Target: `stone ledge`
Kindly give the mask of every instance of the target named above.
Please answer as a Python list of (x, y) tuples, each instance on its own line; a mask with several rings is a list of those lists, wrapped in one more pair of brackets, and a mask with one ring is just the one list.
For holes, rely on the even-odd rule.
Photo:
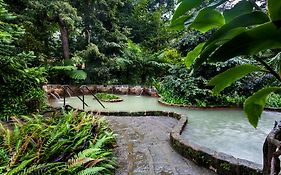
[[(109, 93), (127, 95), (142, 95), (155, 97), (159, 97), (156, 89), (152, 87), (135, 86), (123, 85), (87, 85), (87, 86), (91, 92), (95, 93), (102, 92)], [(64, 89), (63, 91), (62, 85), (50, 84), (46, 85), (44, 85), (43, 88), (50, 97), (50, 98), (54, 97), (50, 94), (53, 94), (61, 96), (61, 97), (66, 96), (66, 97), (70, 95), (74, 96), (77, 95), (81, 95), (81, 90), (80, 92), (79, 86), (69, 85), (69, 86), (73, 91), (74, 92), (69, 92), (65, 94), (64, 93)], [(85, 96), (87, 94), (92, 94), (86, 88), (84, 91)]]

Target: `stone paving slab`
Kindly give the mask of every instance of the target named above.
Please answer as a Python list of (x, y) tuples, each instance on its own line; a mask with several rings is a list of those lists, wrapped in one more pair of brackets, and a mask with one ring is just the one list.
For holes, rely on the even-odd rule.
[(118, 167), (116, 171), (116, 175), (216, 175), (216, 173), (202, 167), (198, 166), (191, 161), (184, 158), (172, 149), (170, 145), (169, 136), (172, 128), (177, 124), (178, 120), (168, 117), (145, 116), (143, 117), (109, 116), (104, 117), (109, 121), (109, 124), (113, 131), (118, 134), (117, 139), (117, 144), (118, 146), (115, 151), (117, 156)]

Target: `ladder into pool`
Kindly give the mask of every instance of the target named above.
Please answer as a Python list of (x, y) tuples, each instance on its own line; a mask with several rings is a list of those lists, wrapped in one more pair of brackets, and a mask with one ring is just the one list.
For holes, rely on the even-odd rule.
[(90, 93), (99, 103), (104, 109), (105, 107), (101, 102), (88, 87), (85, 85), (80, 86), (79, 89), (82, 94), (82, 98), (78, 95), (76, 95), (74, 91), (71, 89), (69, 85), (62, 85), (62, 87), (64, 91), (63, 100), (64, 98), (63, 105), (65, 108), (66, 104), (66, 94), (69, 94), (67, 90), (68, 90), (73, 94), (82, 102), (83, 110), (85, 109), (85, 104), (88, 108), (89, 106), (85, 101), (85, 89), (87, 89)]

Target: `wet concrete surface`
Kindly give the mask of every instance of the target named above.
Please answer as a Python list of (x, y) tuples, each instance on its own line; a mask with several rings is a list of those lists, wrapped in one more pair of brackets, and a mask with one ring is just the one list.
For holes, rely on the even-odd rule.
[(216, 173), (202, 167), (198, 166), (191, 161), (184, 158), (171, 148), (169, 140), (169, 135), (173, 127), (177, 124), (178, 120), (168, 117), (157, 117), (153, 116), (137, 117), (127, 117), (107, 116), (106, 118), (109, 122), (110, 126), (115, 133), (118, 134), (117, 139), (117, 147), (115, 150), (117, 157), (117, 161), (118, 167), (116, 171), (116, 175), (216, 175)]

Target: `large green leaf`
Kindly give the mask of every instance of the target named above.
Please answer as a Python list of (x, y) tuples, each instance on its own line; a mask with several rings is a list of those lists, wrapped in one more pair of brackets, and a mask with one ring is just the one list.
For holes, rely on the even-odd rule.
[(218, 11), (214, 9), (210, 8), (205, 8), (201, 10), (200, 11), (194, 20), (188, 27), (196, 29), (203, 33), (206, 32), (211, 29), (215, 27), (219, 27), (223, 25), (225, 23), (223, 15)]
[(243, 0), (238, 3), (232, 8), (227, 10), (225, 10), (223, 14), (226, 22), (227, 23), (234, 19), (235, 18), (244, 14), (250, 13), (253, 9), (253, 8), (252, 4), (249, 1)]
[(185, 26), (184, 24), (185, 22), (186, 21), (194, 16), (190, 15), (183, 15), (171, 22), (170, 26), (168, 26), (169, 29), (178, 30), (183, 30)]
[(227, 87), (229, 86), (236, 81), (242, 78), (248, 74), (257, 71), (266, 71), (260, 67), (248, 64), (243, 64), (245, 65), (240, 65), (227, 70), (227, 71), (224, 72), (219, 74), (210, 80), (208, 84), (210, 86), (214, 86), (213, 91), (213, 93), (217, 95), (218, 94)]
[(175, 11), (175, 12), (172, 18), (172, 23), (177, 19), (182, 16), (187, 14), (188, 13), (194, 8), (198, 7), (203, 1), (204, 0), (182, 0)]
[(247, 27), (265, 23), (269, 21), (269, 20), (268, 16), (264, 13), (262, 12), (256, 11), (238, 17), (233, 20), (230, 22), (224, 25), (217, 31), (215, 33), (206, 43), (201, 53), (199, 58), (196, 60), (196, 64), (195, 68), (200, 66), (204, 61), (206, 61), (209, 56), (221, 45), (230, 40), (239, 34), (245, 31)]
[[(279, 0), (267, 0), (267, 5), (268, 11), (270, 18), (272, 21), (280, 21), (281, 20), (281, 1)], [(279, 23), (279, 27), (281, 27), (281, 26), (280, 22)]]
[(185, 64), (188, 69), (189, 69), (192, 64), (196, 58), (197, 58), (201, 51), (205, 43), (206, 42), (202, 43), (201, 43), (196, 46), (193, 50), (188, 53), (185, 59)]
[(281, 46), (281, 28), (278, 28), (274, 23), (270, 22), (269, 22), (267, 23), (266, 23), (248, 30), (248, 31), (242, 33), (225, 43), (214, 52), (209, 59), (209, 60), (214, 62), (221, 61), (225, 61), (236, 56), (245, 55), (253, 55), (263, 50), (269, 49), (280, 48)]
[[(265, 13), (258, 11), (254, 11), (240, 16), (231, 21), (232, 22), (227, 23), (221, 27), (218, 31), (216, 31), (214, 35), (207, 41), (206, 46), (213, 44), (211, 43), (216, 43), (222, 41), (220, 40), (224, 40), (226, 34), (227, 35), (232, 29), (244, 27), (249, 27), (269, 22), (269, 18), (268, 17)], [(228, 36), (227, 38), (229, 38)]]
[(258, 121), (262, 113), (266, 103), (268, 95), (273, 92), (280, 91), (281, 89), (281, 88), (277, 87), (269, 87), (260, 90), (248, 98), (246, 100), (244, 103), (244, 111), (246, 114), (250, 123), (256, 128), (258, 124)]

